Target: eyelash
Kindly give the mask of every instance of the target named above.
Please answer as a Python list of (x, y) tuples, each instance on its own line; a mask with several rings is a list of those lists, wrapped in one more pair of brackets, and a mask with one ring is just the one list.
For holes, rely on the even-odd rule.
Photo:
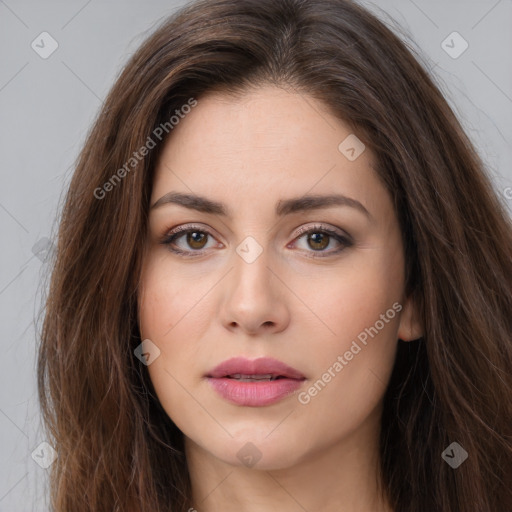
[[(325, 250), (317, 251), (311, 250), (312, 255), (307, 257), (316, 258), (323, 258), (338, 254), (346, 248), (353, 246), (353, 241), (347, 236), (343, 236), (334, 230), (322, 225), (315, 225), (309, 228), (301, 228), (294, 240), (295, 241), (311, 233), (319, 233), (327, 235), (335, 239), (342, 247), (336, 250), (327, 252)], [(184, 251), (180, 249), (173, 248), (172, 245), (176, 240), (189, 233), (196, 232), (213, 237), (208, 231), (199, 226), (189, 225), (185, 227), (181, 226), (167, 233), (161, 241), (162, 245), (167, 246), (168, 250), (183, 257), (190, 258), (202, 256), (207, 250), (200, 250)]]

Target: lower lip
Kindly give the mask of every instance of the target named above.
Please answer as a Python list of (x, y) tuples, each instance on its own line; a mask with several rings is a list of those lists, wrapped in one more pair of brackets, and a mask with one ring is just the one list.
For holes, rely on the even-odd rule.
[(216, 378), (208, 377), (207, 379), (216, 392), (225, 399), (238, 405), (257, 407), (269, 405), (278, 402), (298, 389), (302, 384), (304, 380), (298, 380), (285, 378), (272, 381), (249, 382), (239, 381), (235, 379), (227, 378)]

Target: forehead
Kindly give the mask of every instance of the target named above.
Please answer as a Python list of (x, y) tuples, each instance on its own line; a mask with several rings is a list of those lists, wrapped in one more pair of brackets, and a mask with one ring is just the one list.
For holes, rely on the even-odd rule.
[(371, 192), (383, 192), (374, 170), (375, 157), (367, 147), (352, 161), (341, 151), (358, 140), (348, 126), (332, 114), (324, 104), (307, 95), (268, 86), (248, 91), (240, 97), (218, 92), (210, 93), (198, 99), (197, 104), (175, 127), (166, 142), (157, 165), (151, 203), (172, 190), (220, 197), (241, 207), (249, 201), (266, 201), (276, 197), (339, 192), (358, 195), (362, 203)]
[[(285, 150), (285, 156), (290, 159), (304, 157), (307, 152), (313, 152), (311, 158), (318, 160), (323, 153), (324, 159), (337, 154), (339, 143), (352, 133), (351, 129), (342, 121), (334, 116), (323, 103), (303, 93), (294, 92), (271, 86), (248, 90), (242, 95), (235, 96), (220, 92), (212, 92), (198, 99), (197, 106), (192, 109), (172, 132), (166, 148), (173, 154), (178, 149), (188, 150), (189, 154), (193, 148), (201, 155), (207, 149), (218, 154), (227, 153), (232, 157), (237, 154), (262, 157), (265, 153), (273, 162)], [(370, 161), (373, 156), (366, 152), (365, 159)]]

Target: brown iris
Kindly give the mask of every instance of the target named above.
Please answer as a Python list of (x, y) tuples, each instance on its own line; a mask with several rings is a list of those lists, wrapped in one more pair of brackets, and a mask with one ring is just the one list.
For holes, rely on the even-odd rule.
[(194, 232), (196, 231), (187, 233), (187, 243), (188, 243), (190, 247), (197, 249), (202, 249), (204, 246), (208, 235), (206, 233), (198, 232)]
[(308, 242), (311, 248), (318, 250), (324, 249), (328, 246), (329, 240), (329, 235), (322, 233), (315, 233), (308, 235)]

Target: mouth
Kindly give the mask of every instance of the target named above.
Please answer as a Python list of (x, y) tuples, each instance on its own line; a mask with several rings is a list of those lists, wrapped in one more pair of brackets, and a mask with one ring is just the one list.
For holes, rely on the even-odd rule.
[(296, 391), (302, 385), (306, 378), (302, 373), (280, 361), (269, 358), (263, 358), (252, 360), (238, 357), (227, 360), (217, 366), (205, 376), (212, 387), (222, 398), (237, 405), (254, 407), (265, 406), (278, 402)]
[(231, 375), (226, 375), (225, 378), (233, 379), (242, 382), (265, 382), (272, 381), (280, 379), (287, 378), (287, 377), (280, 375), (267, 374), (265, 375), (252, 375), (235, 374)]
[(227, 360), (221, 363), (211, 370), (206, 376), (210, 378), (227, 378), (239, 380), (244, 380), (249, 379), (250, 381), (261, 380), (276, 380), (285, 378), (304, 381), (305, 377), (301, 372), (290, 366), (276, 359), (264, 357), (252, 360), (247, 359), (243, 357), (236, 357)]

